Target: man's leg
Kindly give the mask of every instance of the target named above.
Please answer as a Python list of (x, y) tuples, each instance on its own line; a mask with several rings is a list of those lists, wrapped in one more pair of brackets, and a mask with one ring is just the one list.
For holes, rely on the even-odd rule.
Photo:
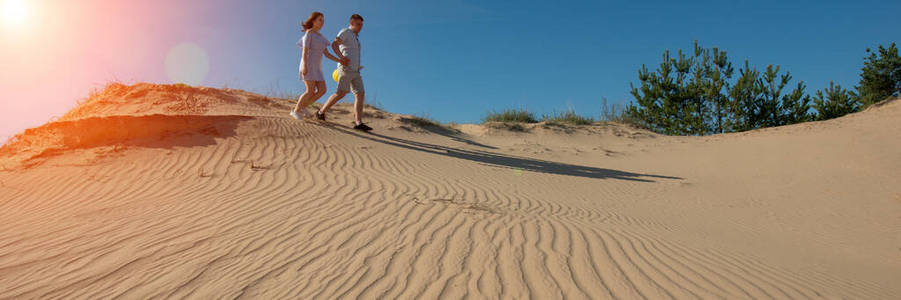
[(350, 88), (350, 78), (341, 70), (341, 75), (337, 86), (336, 93), (330, 96), (327, 101), (319, 111), (320, 117), (324, 117), (324, 115), (329, 109), (346, 95)]
[(337, 91), (335, 94), (331, 95), (329, 99), (327, 101), (319, 111), (320, 114), (324, 114), (327, 111), (335, 104), (344, 97), (347, 93), (346, 91)]
[(352, 79), (350, 83), (351, 89), (355, 96), (355, 102), (354, 106), (355, 110), (355, 124), (362, 124), (363, 112), (365, 97), (365, 92), (363, 84), (362, 77), (357, 73)]
[(365, 93), (363, 92), (359, 92), (354, 94), (355, 98), (354, 109), (355, 107), (355, 124), (361, 124), (362, 122), (363, 110), (364, 105)]

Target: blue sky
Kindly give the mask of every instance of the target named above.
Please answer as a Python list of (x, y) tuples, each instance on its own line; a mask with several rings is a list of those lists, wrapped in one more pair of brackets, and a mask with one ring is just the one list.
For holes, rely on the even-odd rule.
[[(628, 83), (637, 81), (637, 71), (643, 63), (655, 69), (664, 50), (690, 49), (695, 39), (704, 46), (725, 49), (736, 68), (746, 59), (760, 68), (775, 63), (807, 83), (809, 94), (828, 85), (830, 80), (847, 87), (856, 85), (865, 48), (901, 41), (901, 27), (897, 23), (901, 1), (569, 1), (562, 3), (555, 1), (315, 1), (126, 1), (84, 0), (66, 17), (73, 20), (63, 35), (80, 34), (100, 43), (105, 39), (116, 40), (104, 46), (54, 44), (67, 52), (63, 66), (42, 71), (13, 84), (15, 74), (2, 74), (3, 102), (23, 101), (1, 107), (9, 117), (1, 124), (0, 136), (7, 136), (65, 113), (91, 90), (115, 78), (125, 82), (169, 82), (163, 66), (167, 50), (180, 43), (191, 42), (205, 50), (209, 58), (209, 72), (201, 85), (244, 89), (262, 93), (302, 92), (297, 76), (299, 52), (294, 43), (300, 38), (299, 23), (314, 10), (323, 12), (327, 18), (322, 33), (331, 39), (346, 23), (350, 14), (359, 13), (366, 19), (362, 33), (364, 76), (368, 99), (393, 112), (426, 115), (441, 121), (478, 122), (490, 109), (525, 108), (540, 114), (572, 108), (582, 115), (598, 117), (602, 97), (623, 105), (632, 99)], [(25, 60), (45, 60), (57, 54), (20, 52), (17, 56), (0, 54), (0, 63)], [(97, 11), (118, 17), (106, 24), (90, 12)], [(40, 111), (43, 117), (15, 118), (19, 111)], [(45, 80), (41, 89), (22, 80)], [(46, 11), (63, 2), (45, 1)], [(329, 61), (322, 66), (327, 74), (335, 67)], [(6, 37), (6, 44), (18, 43), (15, 37)], [(331, 93), (336, 83), (327, 81)], [(108, 32), (118, 27), (117, 35)]]

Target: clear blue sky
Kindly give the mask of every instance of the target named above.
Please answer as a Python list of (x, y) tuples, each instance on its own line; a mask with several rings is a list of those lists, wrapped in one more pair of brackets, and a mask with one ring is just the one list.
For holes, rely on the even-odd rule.
[[(70, 53), (61, 67), (45, 70), (27, 80), (47, 79), (42, 88), (3, 85), (3, 102), (24, 101), (24, 106), (3, 106), (6, 119), (0, 132), (3, 137), (43, 123), (53, 115), (61, 115), (92, 89), (112, 79), (134, 82), (169, 82), (163, 66), (167, 50), (182, 42), (192, 42), (204, 49), (209, 57), (209, 72), (202, 85), (245, 89), (262, 93), (303, 91), (297, 76), (299, 52), (294, 43), (300, 38), (299, 23), (314, 10), (323, 12), (327, 18), (322, 33), (331, 39), (354, 12), (365, 17), (365, 25), (360, 37), (363, 44), (363, 75), (369, 101), (375, 100), (391, 112), (427, 115), (440, 121), (477, 122), (490, 109), (525, 108), (540, 114), (573, 108), (580, 114), (597, 117), (603, 96), (616, 104), (630, 101), (629, 82), (637, 82), (637, 69), (643, 64), (655, 69), (664, 50), (690, 49), (694, 40), (726, 50), (736, 68), (746, 59), (759, 67), (775, 63), (807, 83), (809, 93), (827, 86), (830, 80), (847, 87), (856, 85), (865, 48), (901, 41), (901, 26), (897, 25), (901, 1), (681, 1), (480, 1), (426, 1), (404, 0), (372, 1), (173, 1), (126, 1), (84, 0), (68, 14), (72, 21), (64, 35), (80, 34), (97, 41), (91, 50), (71, 50), (67, 44), (52, 45)], [(16, 119), (17, 109), (46, 112), (46, 118)], [(24, 52), (18, 56), (0, 56), (0, 62), (25, 59), (46, 60), (48, 54), (38, 58)], [(113, 24), (91, 14), (98, 12), (117, 16)], [(322, 68), (329, 74), (334, 65), (328, 61)], [(58, 1), (45, 1), (45, 7), (60, 5)], [(91, 23), (80, 22), (78, 18), (93, 18)], [(328, 81), (329, 91), (334, 91), (335, 83)], [(13, 78), (13, 74), (4, 74), (0, 79)], [(104, 39), (117, 39), (105, 45)]]

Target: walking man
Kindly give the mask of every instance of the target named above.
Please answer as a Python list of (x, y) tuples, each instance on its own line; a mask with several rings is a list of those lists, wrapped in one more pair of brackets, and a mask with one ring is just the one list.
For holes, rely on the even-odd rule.
[(331, 107), (345, 96), (349, 92), (353, 92), (355, 99), (355, 114), (354, 129), (366, 131), (373, 129), (362, 122), (362, 117), (365, 97), (363, 83), (360, 73), (361, 66), (360, 61), (361, 47), (359, 39), (359, 34), (363, 25), (363, 18), (357, 14), (350, 16), (349, 27), (341, 30), (338, 34), (331, 46), (337, 55), (343, 60), (347, 58), (347, 65), (338, 64), (339, 78), (337, 89), (335, 93), (331, 95), (326, 103), (316, 114), (318, 120), (325, 120), (325, 114)]

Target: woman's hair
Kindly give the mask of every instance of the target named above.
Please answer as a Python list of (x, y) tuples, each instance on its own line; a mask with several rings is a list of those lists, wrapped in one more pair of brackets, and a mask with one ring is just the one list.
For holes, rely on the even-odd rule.
[(302, 25), (302, 29), (305, 31), (312, 29), (314, 26), (314, 21), (318, 18), (323, 16), (324, 15), (320, 12), (316, 11), (311, 14), (301, 25)]

